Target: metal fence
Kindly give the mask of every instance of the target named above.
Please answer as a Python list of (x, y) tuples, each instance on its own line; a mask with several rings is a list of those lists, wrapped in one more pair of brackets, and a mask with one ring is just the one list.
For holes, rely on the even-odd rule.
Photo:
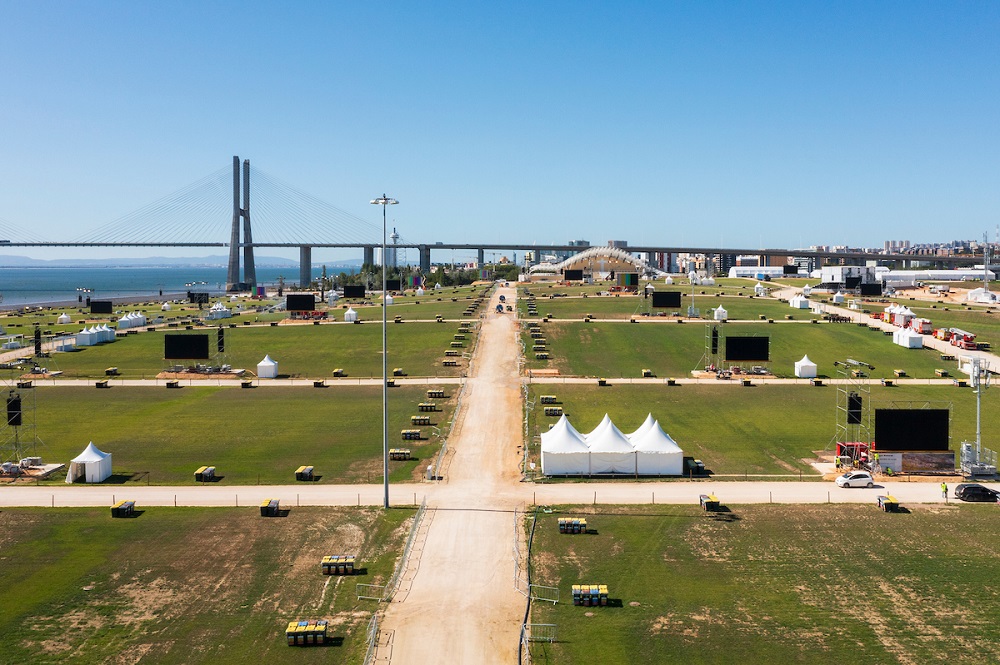
[(368, 625), (366, 637), (367, 643), (367, 649), (365, 657), (363, 661), (364, 665), (371, 665), (374, 661), (378, 639), (379, 631), (379, 615), (377, 611), (373, 615)]
[(405, 570), (419, 530), (426, 511), (426, 496), (415, 514), (411, 529), (401, 557), (390, 579), (385, 585), (363, 584), (356, 584), (356, 594), (358, 599), (370, 599), (382, 602), (389, 602), (399, 585), (402, 575)]

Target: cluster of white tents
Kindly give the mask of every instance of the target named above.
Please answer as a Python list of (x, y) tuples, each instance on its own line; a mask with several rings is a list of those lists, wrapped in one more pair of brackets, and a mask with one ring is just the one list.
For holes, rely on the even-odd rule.
[(147, 319), (145, 315), (139, 312), (130, 312), (119, 318), (117, 322), (117, 328), (120, 330), (145, 326), (147, 322)]
[(618, 429), (607, 415), (595, 429), (587, 434), (581, 434), (572, 426), (565, 415), (550, 429), (541, 435), (541, 462), (543, 475), (572, 475), (624, 474), (633, 475), (683, 475), (683, 451), (650, 414), (639, 428), (630, 434), (624, 434)]
[(204, 317), (209, 320), (214, 320), (232, 317), (232, 311), (220, 302), (215, 303), (208, 311)]
[(923, 348), (924, 336), (917, 332), (911, 328), (901, 328), (893, 332), (893, 343), (906, 348), (915, 349), (919, 349)]
[(798, 294), (789, 299), (789, 304), (791, 308), (800, 309), (808, 309), (810, 306), (810, 301), (804, 295)]
[(884, 309), (883, 320), (897, 326), (907, 326), (916, 316), (914, 312), (907, 307), (895, 303)]
[(86, 328), (75, 334), (75, 343), (77, 347), (87, 347), (107, 342), (114, 341), (115, 335), (115, 330), (108, 327), (106, 323), (101, 325)]

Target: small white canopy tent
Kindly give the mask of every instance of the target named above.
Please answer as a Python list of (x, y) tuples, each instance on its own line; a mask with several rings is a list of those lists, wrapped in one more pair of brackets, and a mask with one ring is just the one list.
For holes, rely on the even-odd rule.
[(416, 297), (417, 296), (421, 296), (425, 295), (425, 291), (422, 287), (418, 287), (415, 292)]
[(62, 313), (57, 319), (57, 324), (69, 324), (73, 322), (71, 318), (67, 313)]
[(832, 297), (832, 302), (835, 304), (842, 304), (845, 300), (845, 295), (841, 292), (836, 292)]
[(808, 309), (810, 306), (810, 301), (803, 295), (799, 294), (791, 298), (789, 302), (790, 307), (797, 309)]
[(611, 421), (607, 415), (601, 425), (587, 436), (586, 442), (590, 452), (590, 474), (633, 474), (637, 471), (635, 450), (623, 433)]
[(893, 332), (893, 340), (894, 344), (904, 347), (904, 348), (917, 349), (923, 348), (923, 336), (909, 328), (902, 328)]
[(802, 290), (802, 294), (805, 296), (811, 295), (812, 287), (808, 285), (804, 285)]
[(340, 296), (335, 290), (330, 290), (327, 295), (327, 305), (333, 305), (339, 300)]
[(678, 476), (683, 475), (683, 451), (671, 437), (663, 431), (658, 422), (654, 421), (641, 435), (629, 437), (635, 450), (637, 469), (637, 473), (641, 475), (665, 475)]
[(756, 296), (762, 297), (767, 295), (767, 290), (765, 286), (761, 282), (757, 282), (754, 288), (755, 297)]
[(671, 276), (667, 276), (664, 280), (664, 283), (668, 285), (672, 285), (674, 282), (673, 278)]
[(728, 312), (721, 305), (716, 309), (714, 311), (714, 320), (719, 321), (726, 321), (728, 317)]
[(795, 362), (794, 367), (794, 373), (797, 378), (817, 378), (817, 365), (808, 358), (808, 355), (804, 355), (801, 360)]
[(582, 436), (569, 422), (564, 414), (551, 429), (541, 434), (541, 457), (542, 473), (546, 475), (587, 475), (590, 471), (590, 452)]
[(394, 301), (394, 299), (392, 295), (386, 295), (384, 299), (387, 306), (392, 305)]
[(170, 303), (168, 302), (164, 302), (161, 306), (161, 311), (171, 311), (172, 308)]
[(257, 374), (258, 378), (276, 378), (278, 374), (278, 363), (272, 359), (266, 354), (264, 359), (257, 364)]
[(345, 312), (344, 317), (344, 322), (355, 322), (358, 320), (358, 316), (357, 312), (352, 308), (354, 307), (349, 307), (347, 311)]
[(715, 284), (715, 279), (712, 277), (706, 277), (701, 280), (701, 285), (708, 286), (714, 286)]
[(106, 453), (96, 448), (91, 441), (82, 453), (70, 461), (65, 483), (72, 483), (81, 479), (87, 483), (100, 483), (107, 479), (112, 474), (112, 453)]

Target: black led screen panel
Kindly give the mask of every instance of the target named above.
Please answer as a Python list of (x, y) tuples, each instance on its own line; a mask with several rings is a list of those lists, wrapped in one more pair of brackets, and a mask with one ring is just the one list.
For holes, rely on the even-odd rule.
[(794, 265), (782, 265), (783, 275), (798, 275), (798, 266)]
[(164, 334), (164, 358), (170, 360), (209, 360), (209, 334)]
[(567, 281), (583, 281), (583, 270), (564, 270), (564, 279)]
[(949, 409), (875, 409), (875, 441), (877, 450), (936, 451), (949, 451)]
[(652, 294), (652, 307), (657, 308), (681, 308), (681, 293), (678, 291), (654, 291)]
[(365, 298), (365, 287), (362, 285), (344, 285), (344, 298)]
[(209, 294), (206, 292), (188, 292), (188, 298), (191, 304), (209, 304)]
[(726, 336), (725, 341), (725, 360), (736, 362), (769, 362), (769, 337), (765, 336), (752, 337), (748, 336)]
[(289, 311), (314, 311), (316, 308), (315, 294), (309, 293), (307, 294), (288, 294), (286, 297), (286, 309)]
[(854, 392), (848, 392), (848, 398), (847, 423), (850, 424), (858, 425), (862, 424), (863, 402), (861, 395)]
[(872, 283), (868, 284), (862, 283), (860, 286), (860, 295), (865, 296), (878, 296), (882, 295), (882, 283)]
[(861, 277), (845, 277), (845, 288), (849, 289), (853, 289), (858, 288), (861, 284)]
[(386, 291), (401, 291), (401, 279), (386, 279)]
[(92, 300), (90, 304), (90, 312), (93, 314), (113, 314), (113, 301), (98, 301)]

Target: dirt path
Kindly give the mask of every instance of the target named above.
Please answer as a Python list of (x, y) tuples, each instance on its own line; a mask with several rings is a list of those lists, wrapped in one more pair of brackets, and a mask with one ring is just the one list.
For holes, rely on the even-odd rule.
[[(494, 301), (482, 326), (471, 375), (464, 389), (462, 409), (454, 434), (447, 444), (455, 451), (444, 468), (445, 483), (428, 498), (428, 507), (434, 511), (415, 573), (405, 593), (398, 594), (386, 612), (382, 628), (383, 639), (375, 660), (401, 665), (431, 663), (516, 663), (516, 637), (526, 602), (514, 589), (513, 541), (515, 534), (513, 509), (523, 504), (508, 489), (517, 482), (517, 442), (521, 442), (521, 405), (517, 365), (519, 351), (512, 317), (494, 313)], [(515, 296), (514, 288), (499, 290), (510, 301)]]

